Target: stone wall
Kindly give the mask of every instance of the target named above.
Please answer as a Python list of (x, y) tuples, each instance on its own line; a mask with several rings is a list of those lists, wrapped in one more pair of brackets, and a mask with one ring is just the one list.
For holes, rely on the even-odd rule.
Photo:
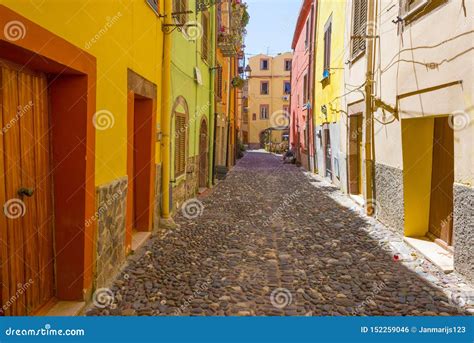
[(377, 219), (387, 226), (393, 228), (402, 235), (404, 232), (404, 203), (403, 180), (403, 171), (383, 164), (375, 163), (375, 169), (376, 215)]
[(454, 202), (454, 261), (455, 269), (462, 274), (466, 275), (471, 281), (474, 281), (474, 222), (473, 218), (474, 214), (474, 188), (466, 185), (455, 183), (453, 188)]
[(153, 222), (154, 226), (154, 230), (158, 230), (160, 221), (161, 215), (161, 205), (162, 201), (161, 186), (161, 164), (156, 164), (155, 167), (155, 190), (154, 211), (154, 218)]
[(105, 286), (110, 279), (113, 278), (119, 267), (125, 260), (125, 242), (126, 220), (126, 205), (128, 182), (128, 178), (124, 177), (107, 184), (99, 186), (96, 190), (97, 207), (97, 238), (96, 251), (97, 255), (96, 262), (96, 288)]
[(199, 172), (198, 160), (198, 156), (194, 157), (190, 157), (187, 159), (186, 172), (186, 176), (185, 180), (181, 180), (173, 186), (172, 201), (173, 205), (172, 208), (175, 213), (183, 203), (185, 201), (196, 196), (198, 190)]

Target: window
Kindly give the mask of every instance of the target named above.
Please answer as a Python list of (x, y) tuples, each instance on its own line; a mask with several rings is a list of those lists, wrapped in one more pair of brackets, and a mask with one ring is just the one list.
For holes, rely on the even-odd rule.
[(305, 40), (305, 49), (308, 49), (310, 44), (310, 24), (309, 17), (306, 23), (306, 27)]
[(405, 17), (411, 14), (416, 12), (428, 4), (430, 2), (427, 0), (401, 0), (400, 7), (401, 5), (401, 13), (403, 17)]
[(291, 82), (289, 81), (284, 81), (284, 94), (290, 94), (291, 92)]
[(256, 113), (253, 113), (252, 116), (252, 120), (255, 121), (256, 119)]
[(292, 65), (292, 60), (290, 59), (286, 59), (284, 62), (284, 67), (285, 71), (291, 71)]
[(223, 99), (222, 98), (223, 86), (223, 72), (222, 67), (223, 66), (219, 65), (217, 67), (217, 71), (216, 84), (217, 82), (216, 89), (216, 95), (219, 100)]
[(283, 107), (283, 111), (285, 112), (286, 116), (290, 117), (289, 116), (289, 106), (285, 105)]
[(352, 35), (354, 36), (352, 39), (352, 58), (356, 57), (361, 52), (365, 51), (365, 38), (360, 37), (366, 35), (367, 19), (367, 0), (353, 0), (353, 7), (352, 30)]
[(186, 157), (185, 159), (186, 149), (186, 133), (187, 129), (186, 116), (184, 113), (175, 112), (175, 177), (182, 176), (185, 172), (185, 165)]
[(176, 13), (180, 13), (175, 16), (175, 19), (178, 23), (183, 24), (187, 22), (187, 14), (185, 13), (187, 10), (187, 0), (174, 0), (173, 3), (173, 12)]
[(209, 61), (209, 13), (207, 12), (202, 12), (201, 16), (202, 34), (201, 41), (202, 47), (201, 51), (202, 57), (203, 60), (207, 62)]
[(244, 113), (243, 116), (243, 122), (244, 124), (248, 124), (249, 119), (248, 117), (248, 113)]
[(269, 93), (269, 82), (267, 81), (262, 81), (261, 83), (261, 87), (260, 91), (261, 95), (268, 95)]
[(269, 105), (260, 105), (260, 119), (263, 120), (268, 119), (269, 117)]
[(308, 101), (308, 75), (307, 73), (304, 77), (303, 84), (303, 102), (305, 105)]
[(332, 17), (330, 17), (325, 25), (324, 30), (324, 70), (325, 72), (329, 72), (330, 67), (331, 49), (331, 42), (332, 22)]
[(267, 59), (261, 59), (260, 62), (260, 70), (268, 70), (269, 68), (269, 60)]

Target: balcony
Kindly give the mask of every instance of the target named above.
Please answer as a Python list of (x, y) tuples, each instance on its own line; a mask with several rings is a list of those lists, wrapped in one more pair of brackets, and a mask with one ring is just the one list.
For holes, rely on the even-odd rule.
[(217, 40), (218, 46), (222, 53), (225, 57), (232, 57), (237, 55), (238, 49), (241, 39), (240, 35), (236, 35), (228, 32), (222, 32), (218, 34), (218, 38)]

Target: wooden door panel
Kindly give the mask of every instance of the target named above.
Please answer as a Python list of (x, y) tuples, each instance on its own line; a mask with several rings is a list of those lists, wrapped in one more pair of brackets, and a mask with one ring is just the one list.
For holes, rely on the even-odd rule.
[(37, 204), (41, 204), (37, 208), (38, 251), (40, 268), (38, 272), (40, 281), (39, 288), (39, 300), (42, 304), (52, 297), (54, 292), (54, 254), (52, 242), (54, 242), (53, 231), (52, 177), (51, 175), (50, 126), (48, 107), (47, 82), (44, 76), (34, 77), (33, 84), (33, 91), (34, 95), (33, 99), (34, 125), (34, 134), (36, 142), (35, 147), (35, 162), (36, 166), (35, 183), (36, 187), (35, 194)]
[[(5, 127), (4, 125), (3, 110), (4, 105), (3, 96), (3, 83), (2, 85), (3, 75), (2, 68), (0, 68), (0, 125), (2, 128), (2, 134), (0, 137), (0, 171), (2, 171), (0, 174), (0, 205), (2, 205), (2, 212), (0, 215), (0, 280), (1, 284), (0, 295), (0, 300), (1, 304), (5, 304), (10, 297), (8, 281), (9, 280), (10, 270), (7, 260), (8, 252), (8, 239), (7, 234), (8, 230), (6, 217), (3, 212), (3, 204), (5, 204), (7, 200), (5, 192), (5, 184), (6, 180), (4, 171), (5, 169), (3, 152), (4, 154), (4, 139), (3, 135)], [(2, 315), (9, 315), (11, 310), (7, 309), (4, 311), (2, 307), (1, 312)]]
[[(35, 153), (34, 120), (32, 104), (33, 88), (33, 76), (20, 72), (18, 74), (18, 95), (19, 99), (17, 111), (17, 116), (20, 118), (17, 124), (20, 128), (21, 180), (21, 186), (30, 189), (35, 190)], [(38, 273), (39, 269), (38, 256), (38, 244), (36, 208), (37, 205), (35, 193), (30, 197), (24, 196), (20, 197), (25, 206), (25, 213), (22, 218), (23, 244), (25, 267), (25, 282), (33, 281), (33, 285), (39, 283)], [(38, 300), (38, 287), (29, 287), (25, 293), (27, 305), (27, 313), (31, 313), (36, 307)]]
[(16, 301), (13, 301), (9, 309), (11, 314), (20, 315), (26, 315), (26, 297), (24, 292), (17, 292), (18, 288), (25, 284), (25, 264), (23, 248), (23, 228), (21, 216), (26, 209), (18, 199), (17, 191), (21, 186), (21, 174), (20, 127), (17, 123), (18, 91), (18, 73), (8, 68), (2, 68), (3, 116), (3, 127), (9, 129), (3, 133), (4, 141), (5, 178), (6, 198), (10, 205), (5, 210), (8, 214), (6, 219), (7, 223), (7, 235), (8, 253), (6, 257), (6, 262), (10, 267), (9, 281), (10, 296), (17, 296)]
[[(0, 251), (2, 260), (2, 303), (6, 303), (9, 299), (17, 298), (8, 305), (5, 315), (29, 315), (39, 308), (53, 296), (54, 286), (53, 216), (51, 170), (50, 158), (49, 119), (47, 91), (47, 83), (44, 75), (16, 69), (7, 63), (1, 63), (0, 89), (2, 110), (1, 121), (2, 126), (0, 167), (4, 172), (1, 179), (0, 196), (2, 203), (11, 203), (1, 220), (4, 224), (1, 229), (2, 246)], [(34, 190), (31, 196), (17, 194), (21, 187)]]
[(431, 185), (430, 213), (429, 228), (429, 232), (450, 245), (452, 244), (453, 220), (453, 194), (454, 172), (454, 135), (447, 117), (434, 118), (432, 178)]

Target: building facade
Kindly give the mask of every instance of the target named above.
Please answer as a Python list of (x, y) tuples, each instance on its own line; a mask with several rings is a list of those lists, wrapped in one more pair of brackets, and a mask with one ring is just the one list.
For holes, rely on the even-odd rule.
[(276, 56), (272, 56), (260, 54), (249, 58), (249, 65), (251, 73), (248, 83), (248, 96), (249, 102), (248, 109), (249, 119), (248, 144), (250, 148), (254, 149), (280, 145), (288, 131), (289, 123), (289, 110), (291, 90), (291, 66), (293, 53), (287, 52)]
[[(344, 11), (348, 14), (344, 32), (336, 35), (344, 37), (342, 58), (343, 76), (339, 93), (340, 102), (333, 108), (339, 119), (339, 147), (332, 149), (332, 154), (340, 157), (340, 178), (330, 178), (365, 208), (366, 212), (396, 231), (410, 244), (446, 272), (455, 270), (473, 280), (473, 253), (472, 192), (474, 159), (472, 151), (473, 119), (473, 72), (470, 66), (473, 56), (472, 48), (473, 6), (467, 3), (461, 12), (458, 1), (402, 1), (394, 5), (389, 1), (353, 0), (346, 2)], [(447, 17), (457, 25), (448, 25), (436, 35), (429, 34), (431, 27), (442, 24)], [(323, 13), (324, 6), (321, 2), (319, 16)], [(325, 160), (324, 152), (317, 160)], [(318, 40), (325, 37), (318, 34)], [(333, 29), (332, 38), (337, 34)]]
[(339, 1), (318, 1), (316, 31), (314, 81), (314, 92), (315, 96), (314, 107), (315, 147), (318, 155), (315, 163), (318, 174), (327, 178), (336, 184), (340, 186), (341, 174), (341, 156), (339, 156), (341, 132), (339, 122), (341, 114), (340, 109), (341, 96), (344, 92), (342, 84), (344, 65), (343, 55), (344, 49), (344, 33), (346, 22), (345, 2)]
[[(163, 34), (161, 21), (157, 14), (164, 12), (164, 2), (152, 9), (146, 2), (127, 1), (91, 3), (80, 1), (63, 4), (47, 1), (35, 5), (6, 0), (0, 6), (0, 22), (2, 29), (0, 41), (2, 135), (0, 139), (1, 163), (0, 201), (4, 204), (15, 205), (22, 209), (21, 216), (8, 215), (8, 207), (0, 218), (2, 240), (1, 259), (9, 263), (2, 270), (2, 304), (15, 295), (19, 298), (3, 314), (16, 315), (48, 314), (47, 310), (64, 301), (81, 304), (90, 298), (95, 289), (102, 287), (112, 278), (131, 250), (135, 233), (150, 233), (159, 224), (161, 159), (159, 138), (161, 113), (158, 105), (161, 93)], [(27, 291), (18, 295), (16, 286), (27, 284)]]
[(292, 44), (293, 53), (291, 79), (290, 137), (290, 147), (295, 150), (297, 161), (307, 170), (315, 171), (315, 160), (314, 137), (313, 123), (314, 123), (313, 109), (314, 97), (314, 73), (313, 73), (315, 49), (314, 38), (316, 19), (316, 1), (310, 0), (305, 0), (302, 5), (298, 18)]
[(171, 115), (171, 177), (170, 181), (172, 193), (170, 201), (172, 212), (180, 208), (185, 201), (196, 196), (199, 189), (208, 187), (212, 181), (214, 113), (214, 101), (213, 97), (215, 53), (215, 7), (203, 8), (197, 7), (195, 0), (187, 1), (173, 0), (174, 23), (181, 26), (181, 30), (175, 30), (171, 33), (172, 37), (171, 78), (171, 95), (168, 103)]

